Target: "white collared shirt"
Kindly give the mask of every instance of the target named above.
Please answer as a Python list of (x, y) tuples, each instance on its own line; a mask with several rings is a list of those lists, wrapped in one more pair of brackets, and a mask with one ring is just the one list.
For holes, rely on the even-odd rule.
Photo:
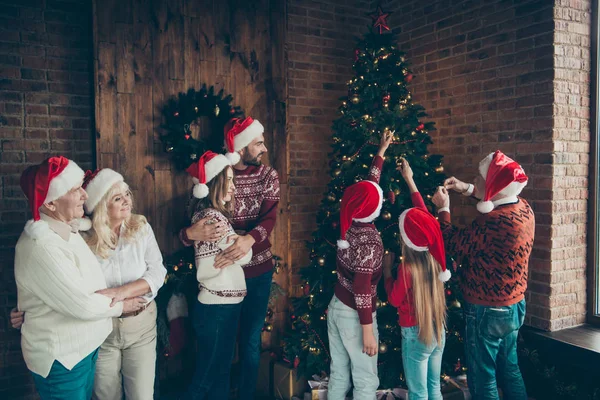
[(121, 225), (121, 234), (115, 250), (111, 250), (107, 259), (97, 257), (109, 288), (121, 286), (139, 279), (144, 279), (150, 287), (151, 292), (143, 296), (146, 300), (150, 301), (156, 297), (158, 291), (162, 286), (167, 272), (163, 264), (163, 258), (151, 227), (148, 222), (141, 229), (133, 241), (129, 242), (122, 239), (124, 228), (124, 224)]

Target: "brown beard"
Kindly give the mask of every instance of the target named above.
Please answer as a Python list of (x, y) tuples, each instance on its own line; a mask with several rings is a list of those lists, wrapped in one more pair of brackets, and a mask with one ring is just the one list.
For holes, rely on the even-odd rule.
[(257, 159), (265, 153), (263, 152), (264, 153), (259, 153), (256, 157), (252, 158), (249, 157), (247, 152), (246, 152), (242, 158), (242, 160), (243, 164), (247, 166), (260, 166), (261, 164), (261, 162)]

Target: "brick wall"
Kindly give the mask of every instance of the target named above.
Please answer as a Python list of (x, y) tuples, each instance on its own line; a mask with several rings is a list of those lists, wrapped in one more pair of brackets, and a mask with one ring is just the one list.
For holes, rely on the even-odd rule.
[[(470, 181), (476, 173), (479, 159), (499, 148), (521, 163), (531, 179), (523, 195), (533, 206), (537, 220), (535, 245), (530, 264), (527, 324), (542, 329), (553, 330), (581, 323), (585, 318), (585, 245), (588, 149), (589, 141), (590, 2), (573, 0), (511, 2), (480, 0), (456, 3), (441, 0), (424, 3), (419, 1), (391, 1), (385, 8), (396, 12), (390, 22), (400, 30), (399, 41), (413, 65), (416, 76), (412, 88), (414, 99), (425, 107), (439, 129), (432, 134), (435, 143), (430, 150), (445, 155), (446, 173)], [(452, 209), (455, 222), (463, 225), (477, 214), (470, 199), (452, 196)]]
[(316, 227), (315, 216), (329, 180), (328, 154), (330, 150), (332, 121), (338, 117), (337, 109), (340, 105), (339, 97), (347, 94), (346, 82), (353, 76), (352, 65), (355, 34), (365, 32), (371, 21), (367, 14), (372, 11), (370, 1), (349, 0), (344, 3), (332, 0), (290, 0), (288, 7), (288, 27), (287, 38), (289, 99), (288, 106), (288, 126), (290, 157), (291, 246), (294, 272), (308, 263), (306, 240), (311, 240), (311, 234)]
[(587, 248), (586, 244), (588, 183), (588, 170), (590, 143), (590, 84), (591, 62), (590, 48), (591, 44), (591, 0), (556, 0), (554, 11), (555, 24), (554, 41), (554, 125), (553, 136), (554, 150), (552, 187), (553, 191), (552, 210), (553, 214), (551, 234), (552, 242), (550, 274), (543, 277), (550, 288), (549, 304), (550, 312), (550, 330), (560, 329), (585, 322), (586, 310), (586, 264)]
[(14, 245), (29, 215), (26, 201), (19, 187), (19, 174), (29, 165), (38, 163), (50, 155), (62, 154), (74, 160), (84, 168), (91, 168), (93, 163), (92, 51), (91, 28), (91, 1), (81, 0), (56, 1), (52, 0), (0, 0), (0, 161), (0, 334), (2, 338), (0, 350), (0, 399), (35, 398), (31, 379), (22, 358), (19, 342), (19, 333), (10, 328), (8, 322), (8, 311), (17, 303), (13, 269), (13, 255)]

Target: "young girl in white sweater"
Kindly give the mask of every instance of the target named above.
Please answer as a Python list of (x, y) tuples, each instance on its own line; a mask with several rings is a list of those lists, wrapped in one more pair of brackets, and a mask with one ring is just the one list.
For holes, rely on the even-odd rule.
[(233, 357), (241, 306), (246, 293), (245, 277), (241, 266), (248, 263), (253, 255), (251, 249), (244, 257), (233, 264), (220, 269), (214, 267), (215, 256), (231, 245), (236, 235), (227, 217), (233, 213), (235, 188), (233, 180), (233, 171), (228, 159), (224, 156), (208, 151), (186, 171), (193, 177), (195, 185), (193, 192), (194, 197), (198, 199), (192, 218), (192, 223), (208, 217), (211, 224), (220, 222), (226, 224), (226, 233), (216, 242), (194, 241), (195, 257), (199, 287), (198, 301), (195, 306), (193, 322), (197, 337), (197, 362), (195, 374), (184, 399), (214, 399), (222, 397), (229, 392), (230, 368)]

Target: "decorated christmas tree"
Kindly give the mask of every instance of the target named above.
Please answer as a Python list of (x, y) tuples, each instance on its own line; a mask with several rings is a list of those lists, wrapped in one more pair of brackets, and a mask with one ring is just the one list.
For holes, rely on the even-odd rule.
[[(367, 177), (372, 160), (377, 151), (381, 136), (386, 131), (394, 131), (394, 139), (387, 151), (380, 181), (385, 197), (381, 215), (374, 223), (381, 234), (386, 254), (393, 252), (396, 256), (396, 264), (402, 261), (399, 238), (398, 219), (403, 210), (412, 206), (410, 193), (396, 167), (399, 157), (406, 157), (414, 172), (414, 178), (428, 206), (432, 210), (431, 198), (435, 190), (444, 180), (442, 157), (428, 153), (428, 145), (433, 143), (429, 133), (435, 129), (433, 122), (426, 120), (427, 116), (423, 107), (413, 102), (409, 88), (413, 75), (403, 53), (398, 49), (385, 21), (386, 14), (380, 12), (374, 18), (374, 30), (358, 41), (353, 68), (356, 75), (348, 82), (348, 95), (341, 99), (340, 116), (333, 123), (333, 150), (330, 154), (330, 173), (331, 179), (317, 215), (317, 226), (308, 245), (310, 252), (310, 264), (302, 270), (304, 296), (295, 300), (291, 316), (291, 328), (284, 342), (284, 357), (305, 376), (329, 371), (329, 359), (327, 329), (327, 307), (332, 297), (337, 279), (336, 268), (336, 242), (339, 237), (339, 210), (340, 200), (346, 187)], [(401, 356), (401, 337), (396, 309), (387, 302), (382, 280), (378, 288), (377, 321), (379, 328), (379, 375), (382, 388), (404, 386)], [(463, 325), (456, 277), (447, 284), (448, 330), (443, 366), (444, 374), (457, 374), (465, 370), (461, 363), (463, 348), (461, 329)], [(449, 259), (448, 265), (453, 266), (453, 260)]]

